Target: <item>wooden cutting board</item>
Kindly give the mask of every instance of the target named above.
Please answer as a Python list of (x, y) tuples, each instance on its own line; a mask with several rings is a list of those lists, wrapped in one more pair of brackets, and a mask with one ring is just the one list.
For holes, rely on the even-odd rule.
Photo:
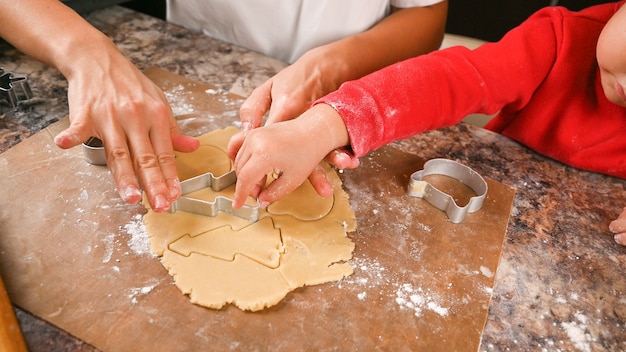
[[(488, 179), (489, 192), (481, 211), (470, 215), (460, 224), (451, 224), (443, 213), (422, 200), (407, 197), (405, 191), (411, 173), (422, 168), (424, 160), (387, 146), (363, 158), (361, 167), (341, 174), (357, 217), (358, 229), (349, 235), (356, 244), (353, 261), (354, 274), (339, 282), (301, 288), (291, 293), (278, 305), (257, 313), (244, 312), (232, 306), (217, 311), (195, 306), (173, 285), (173, 281), (158, 259), (150, 254), (141, 216), (145, 212), (142, 206), (125, 205), (118, 196), (107, 168), (86, 164), (80, 148), (61, 150), (53, 144), (53, 136), (68, 125), (65, 119), (0, 155), (0, 186), (5, 194), (0, 207), (0, 271), (10, 297), (15, 304), (105, 351), (154, 350), (180, 351), (201, 350), (267, 350), (275, 351), (314, 350), (390, 350), (397, 351), (436, 350), (477, 351), (486, 319), (496, 272), (514, 194), (514, 190)], [(164, 89), (184, 132), (197, 135), (236, 124), (241, 98), (158, 69), (150, 69), (145, 73)]]

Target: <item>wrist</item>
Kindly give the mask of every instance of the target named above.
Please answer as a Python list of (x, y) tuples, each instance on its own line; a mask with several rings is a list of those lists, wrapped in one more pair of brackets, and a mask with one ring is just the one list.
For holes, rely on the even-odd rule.
[(331, 106), (327, 104), (317, 104), (310, 109), (305, 115), (307, 115), (305, 125), (313, 129), (313, 136), (326, 146), (326, 154), (335, 149), (349, 146), (349, 135), (345, 123), (337, 111)]
[[(89, 28), (82, 34), (71, 37), (69, 37), (57, 47), (57, 55), (53, 55), (53, 60), (52, 65), (58, 69), (68, 80), (76, 75), (85, 74), (95, 67), (107, 65), (105, 62), (111, 62), (114, 55), (122, 55), (112, 41), (105, 35), (94, 28)], [(68, 58), (68, 53), (75, 53), (72, 58)]]
[(338, 89), (343, 82), (356, 78), (351, 72), (351, 63), (348, 56), (343, 47), (334, 43), (324, 45), (314, 48), (305, 53), (296, 63), (302, 61), (307, 65), (314, 66), (314, 70), (309, 70), (309, 72), (314, 72), (319, 76), (318, 80), (324, 84), (323, 93), (320, 97)]

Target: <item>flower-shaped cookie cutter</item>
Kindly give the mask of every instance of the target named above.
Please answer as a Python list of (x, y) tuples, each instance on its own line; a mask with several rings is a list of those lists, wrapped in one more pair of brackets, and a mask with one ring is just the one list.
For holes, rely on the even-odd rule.
[(171, 205), (170, 212), (173, 213), (179, 210), (204, 216), (215, 217), (220, 210), (231, 215), (239, 217), (252, 222), (258, 221), (259, 217), (260, 208), (259, 204), (253, 206), (245, 204), (240, 209), (234, 209), (232, 206), (233, 199), (220, 195), (216, 196), (215, 201), (209, 201), (187, 197), (184, 195), (206, 188), (210, 188), (218, 192), (236, 183), (237, 179), (234, 169), (216, 178), (211, 172), (205, 173), (189, 179), (181, 181), (182, 196)]
[[(469, 167), (454, 161), (446, 159), (431, 159), (425, 163), (423, 169), (412, 174), (408, 186), (408, 195), (412, 197), (416, 197), (424, 199), (432, 205), (446, 213), (451, 222), (456, 223), (462, 222), (468, 213), (472, 213), (478, 211), (481, 207), (486, 196), (488, 189), (487, 183), (482, 176)], [(459, 206), (452, 196), (438, 189), (434, 186), (423, 179), (426, 176), (435, 174), (448, 176), (457, 180), (472, 189), (477, 195), (470, 198), (469, 202), (464, 206)]]

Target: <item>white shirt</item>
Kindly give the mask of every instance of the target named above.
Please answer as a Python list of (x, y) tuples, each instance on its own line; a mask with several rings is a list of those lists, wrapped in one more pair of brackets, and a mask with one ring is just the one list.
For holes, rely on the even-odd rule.
[(224, 41), (241, 46), (290, 63), (310, 49), (369, 29), (389, 13), (391, 6), (403, 8), (421, 6), (427, 6), (441, 2), (443, 0), (167, 0), (167, 18), (170, 22)]

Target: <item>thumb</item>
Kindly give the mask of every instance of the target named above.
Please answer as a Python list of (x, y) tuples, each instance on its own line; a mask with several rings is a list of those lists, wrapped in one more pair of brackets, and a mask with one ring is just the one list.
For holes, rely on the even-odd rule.
[(187, 153), (197, 150), (200, 144), (199, 140), (193, 137), (181, 134), (177, 134), (172, 136), (172, 142), (174, 150)]
[(241, 148), (245, 139), (246, 133), (247, 132), (239, 132), (231, 137), (227, 146), (227, 154), (231, 160), (235, 160), (239, 151)]
[(272, 85), (270, 80), (266, 82), (254, 89), (250, 95), (243, 103), (239, 111), (242, 124), (242, 130), (247, 131), (256, 128), (260, 126), (264, 115), (269, 109), (272, 103), (271, 92)]
[(318, 194), (323, 197), (327, 197), (333, 195), (333, 188), (328, 179), (325, 172), (323, 167), (319, 163), (309, 177), (309, 181)]
[(88, 129), (81, 125), (72, 123), (69, 127), (61, 132), (55, 136), (54, 141), (57, 146), (63, 149), (68, 149), (78, 145), (89, 139), (92, 135)]
[(283, 174), (277, 178), (269, 184), (266, 188), (262, 189), (258, 196), (258, 200), (261, 205), (261, 207), (266, 208), (271, 204), (277, 201), (293, 191), (303, 182), (296, 176), (295, 178), (288, 175)]

